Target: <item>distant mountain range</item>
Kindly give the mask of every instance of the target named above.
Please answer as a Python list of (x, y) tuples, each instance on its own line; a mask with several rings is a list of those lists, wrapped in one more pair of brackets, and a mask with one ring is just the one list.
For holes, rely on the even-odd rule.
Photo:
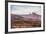
[(35, 14), (37, 13), (33, 13), (31, 14), (23, 15), (19, 15), (11, 14), (11, 18), (17, 20), (41, 20), (41, 15)]

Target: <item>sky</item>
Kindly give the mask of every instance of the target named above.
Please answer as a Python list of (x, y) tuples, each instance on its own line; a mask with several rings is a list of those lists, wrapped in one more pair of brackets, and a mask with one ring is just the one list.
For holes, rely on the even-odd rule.
[(11, 13), (14, 14), (20, 15), (29, 14), (31, 13), (31, 15), (33, 11), (35, 13), (41, 15), (41, 6), (26, 6), (22, 5), (24, 6), (18, 5), (11, 5)]

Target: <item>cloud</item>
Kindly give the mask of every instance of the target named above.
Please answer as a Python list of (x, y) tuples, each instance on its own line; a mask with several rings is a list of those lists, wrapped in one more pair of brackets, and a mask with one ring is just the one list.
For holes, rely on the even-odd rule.
[(11, 13), (19, 15), (26, 14), (28, 14), (34, 12), (40, 15), (41, 13), (41, 7), (39, 6), (21, 6), (11, 5), (11, 10), (12, 12)]

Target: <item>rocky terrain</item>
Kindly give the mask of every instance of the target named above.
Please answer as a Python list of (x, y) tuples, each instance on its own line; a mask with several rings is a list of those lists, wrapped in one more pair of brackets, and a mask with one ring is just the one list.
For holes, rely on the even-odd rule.
[(28, 28), (37, 27), (41, 27), (41, 16), (37, 14), (33, 13), (32, 14), (24, 15), (19, 15), (11, 14), (11, 28)]

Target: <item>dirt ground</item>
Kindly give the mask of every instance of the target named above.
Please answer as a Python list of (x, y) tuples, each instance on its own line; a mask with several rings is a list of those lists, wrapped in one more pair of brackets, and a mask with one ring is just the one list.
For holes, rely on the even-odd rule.
[(41, 22), (39, 21), (11, 21), (11, 28), (28, 28), (37, 27), (41, 27)]

